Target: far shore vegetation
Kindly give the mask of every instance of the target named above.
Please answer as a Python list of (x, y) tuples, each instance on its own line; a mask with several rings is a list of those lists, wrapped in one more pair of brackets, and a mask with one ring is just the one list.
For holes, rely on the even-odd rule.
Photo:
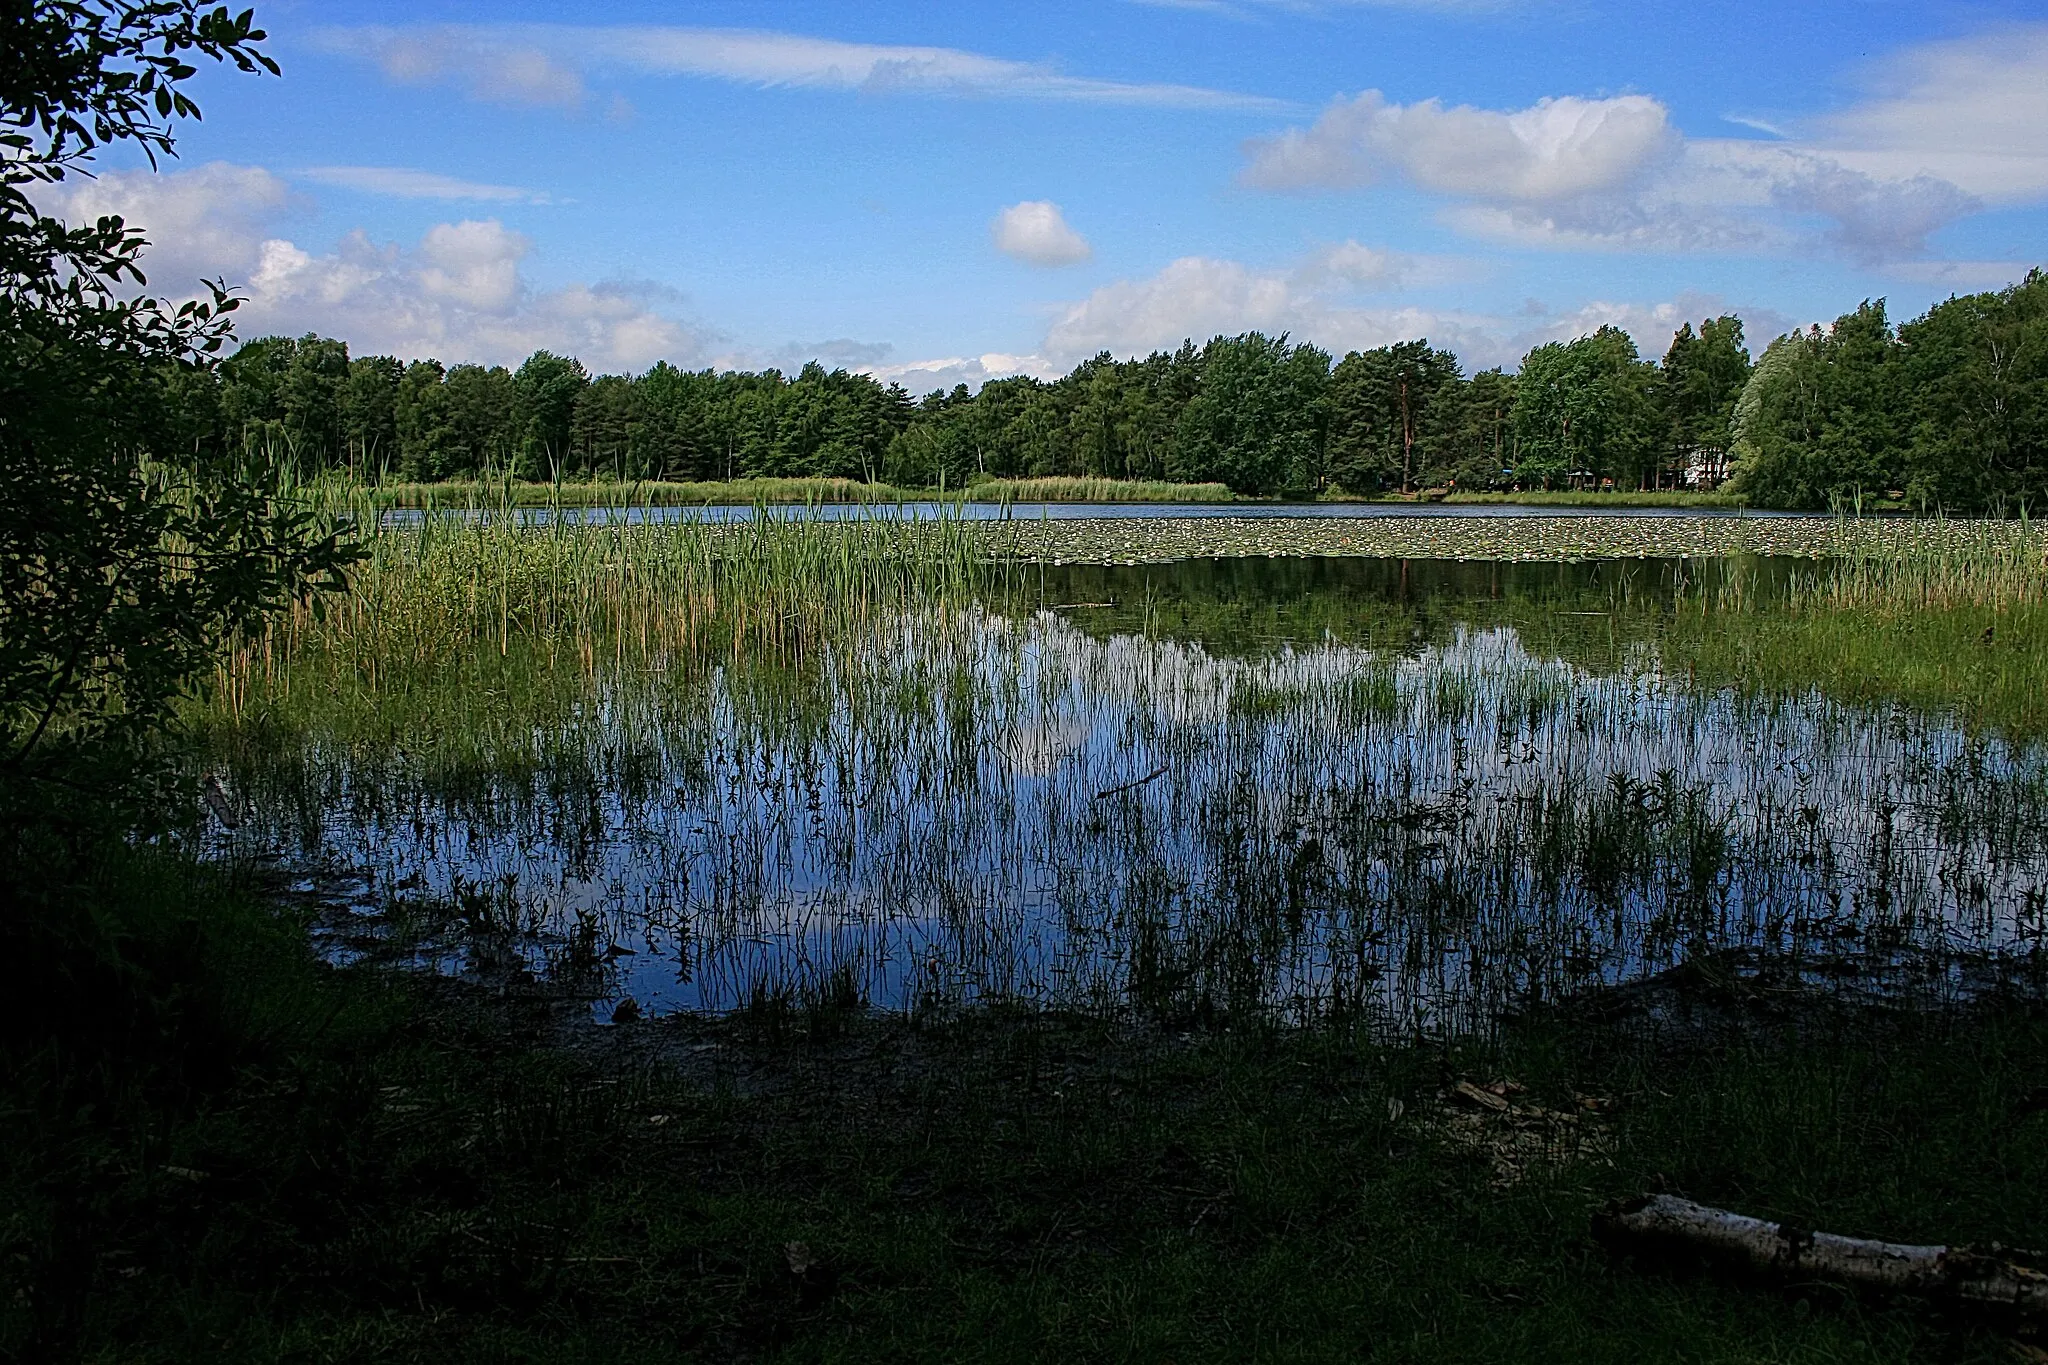
[[(1534, 490), (1508, 491), (1431, 490), (1419, 495), (1360, 498), (1329, 491), (1313, 499), (1259, 498), (1238, 494), (1222, 483), (1194, 484), (1078, 476), (1049, 476), (1023, 479), (978, 479), (958, 487), (910, 487), (840, 478), (765, 477), (693, 482), (596, 478), (560, 482), (499, 478), (453, 479), (426, 483), (390, 481), (368, 485), (363, 489), (377, 505), (391, 508), (675, 506), (838, 504), (879, 504), (952, 500), (984, 503), (1171, 504), (1245, 502), (1418, 502), (1444, 505), (1509, 504), (1621, 508), (1654, 507), (1742, 508), (1751, 503), (1736, 492), (1685, 490), (1643, 491)], [(1871, 499), (1869, 511), (1903, 508), (1903, 504)]]
[(1247, 332), (1127, 361), (1100, 354), (1054, 382), (1021, 376), (919, 396), (864, 374), (807, 364), (796, 373), (687, 371), (663, 362), (638, 375), (592, 375), (576, 359), (542, 351), (513, 367), (351, 355), (344, 342), (316, 336), (254, 339), (216, 368), (167, 374), (165, 408), (191, 447), (262, 447), (308, 471), (345, 470), (358, 481), (414, 486), (497, 478), (576, 490), (596, 482), (729, 490), (860, 486), (876, 498), (901, 490), (988, 490), (980, 496), (1069, 501), (1189, 499), (1207, 485), (1250, 499), (1717, 496), (1771, 508), (1895, 507), (1949, 515), (2009, 515), (2048, 504), (2048, 277), (2036, 270), (2003, 291), (1953, 298), (1896, 327), (1880, 302), (1866, 302), (1831, 325), (1777, 337), (1754, 357), (1737, 316), (1681, 325), (1658, 360), (1617, 327), (1531, 349), (1516, 369), (1466, 374), (1457, 357), (1423, 339), (1337, 356), (1288, 339)]

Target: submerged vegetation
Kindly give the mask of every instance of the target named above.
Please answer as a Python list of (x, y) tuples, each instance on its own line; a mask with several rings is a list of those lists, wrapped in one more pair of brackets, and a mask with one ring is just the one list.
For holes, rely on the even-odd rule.
[[(1737, 947), (1804, 956), (1818, 906), (1913, 952), (2034, 953), (2021, 925), (2043, 890), (2046, 771), (2028, 742), (2043, 717), (2009, 674), (1979, 692), (1952, 679), (1943, 702), (2008, 727), (2010, 739), (1841, 707), (1815, 661), (1881, 613), (1976, 591), (1948, 610), (2001, 612), (2022, 667), (2037, 659), (2038, 570), (1993, 548), (1813, 567), (1617, 575), (1568, 606), (1491, 572), (1490, 596), (1466, 603), (1425, 563), (1398, 583), (1344, 574), (1255, 630), (1129, 569), (1076, 578), (977, 560), (974, 528), (955, 523), (761, 521), (735, 527), (618, 525), (533, 531), (473, 522), (390, 531), (349, 599), (251, 641), (225, 667), (215, 710), (195, 717), (224, 763), (217, 778), (254, 815), (237, 838), (446, 901), (483, 887), (538, 971), (583, 933), (640, 945), (613, 1001), (718, 1009), (835, 989), (900, 1010), (998, 999), (1079, 1008), (1380, 1017), (1397, 1029), (1482, 1033), (1506, 1005), (1642, 976), (1701, 952)], [(1922, 701), (1911, 678), (1878, 674), (1841, 690)], [(356, 916), (352, 951), (379, 951), (375, 921)], [(1576, 642), (1558, 631), (1559, 616), (1599, 627)]]

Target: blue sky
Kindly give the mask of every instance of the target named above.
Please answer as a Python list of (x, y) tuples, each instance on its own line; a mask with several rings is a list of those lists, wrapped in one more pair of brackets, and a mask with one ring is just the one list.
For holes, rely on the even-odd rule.
[(1628, 5), (1566, 0), (1103, 0), (1031, 4), (372, 4), (284, 0), (257, 7), (283, 79), (207, 75), (198, 90), (207, 115), (164, 176), (119, 163), (56, 197), (69, 213), (123, 212), (153, 233), (152, 284), (165, 293), (222, 273), (249, 296), (243, 332), (321, 330), (367, 352), (513, 363), (537, 346), (577, 354), (596, 371), (640, 370), (653, 362), (791, 367), (814, 355), (925, 389), (1005, 372), (1059, 373), (1098, 349), (1125, 355), (1257, 327), (1343, 350), (1420, 335), (1456, 349), (1471, 367), (1513, 363), (1530, 344), (1618, 322), (1659, 355), (1679, 321), (1732, 309), (1746, 318), (1752, 343), (1883, 295), (1901, 318), (1952, 292), (1999, 286), (2048, 261), (2048, 7), (1974, 3)]

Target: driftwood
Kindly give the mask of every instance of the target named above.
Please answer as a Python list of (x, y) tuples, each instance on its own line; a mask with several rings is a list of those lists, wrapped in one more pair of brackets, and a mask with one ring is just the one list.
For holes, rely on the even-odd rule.
[(1098, 801), (1145, 786), (1168, 773), (1168, 766), (1162, 765), (1147, 775), (1134, 781), (1097, 792), (1093, 799)]
[(1689, 1254), (1738, 1266), (1776, 1278), (1824, 1280), (1873, 1291), (1912, 1293), (1964, 1307), (2048, 1321), (2048, 1273), (2037, 1267), (2043, 1258), (1994, 1245), (1984, 1248), (1896, 1244), (1811, 1231), (1705, 1206), (1668, 1195), (1647, 1195), (1594, 1214), (1594, 1235), (1612, 1249)]

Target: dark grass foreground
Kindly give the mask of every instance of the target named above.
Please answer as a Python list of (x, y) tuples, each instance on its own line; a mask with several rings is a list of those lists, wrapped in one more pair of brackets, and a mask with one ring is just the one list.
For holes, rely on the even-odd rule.
[[(1146, 1028), (991, 1014), (920, 1022), (774, 1007), (722, 1023), (653, 1021), (597, 1030), (540, 996), (322, 969), (306, 957), (302, 927), (217, 875), (127, 854), (82, 873), (52, 863), (11, 881), (0, 972), (5, 1068), (0, 1127), (0, 1357), (106, 1360), (1108, 1360), (2011, 1361), (2008, 1339), (1914, 1303), (1864, 1303), (1829, 1289), (1740, 1286), (1611, 1261), (1587, 1236), (1588, 1212), (1614, 1196), (1653, 1188), (1838, 1231), (1908, 1240), (2048, 1241), (2048, 1016), (2012, 1001), (1934, 1017), (1855, 1009), (1706, 974), (1655, 1008), (1530, 1021), (1499, 1049), (1375, 1049), (1340, 1029), (1300, 1034), (1206, 1022)], [(1444, 1094), (1501, 1080), (1510, 1111)]]

